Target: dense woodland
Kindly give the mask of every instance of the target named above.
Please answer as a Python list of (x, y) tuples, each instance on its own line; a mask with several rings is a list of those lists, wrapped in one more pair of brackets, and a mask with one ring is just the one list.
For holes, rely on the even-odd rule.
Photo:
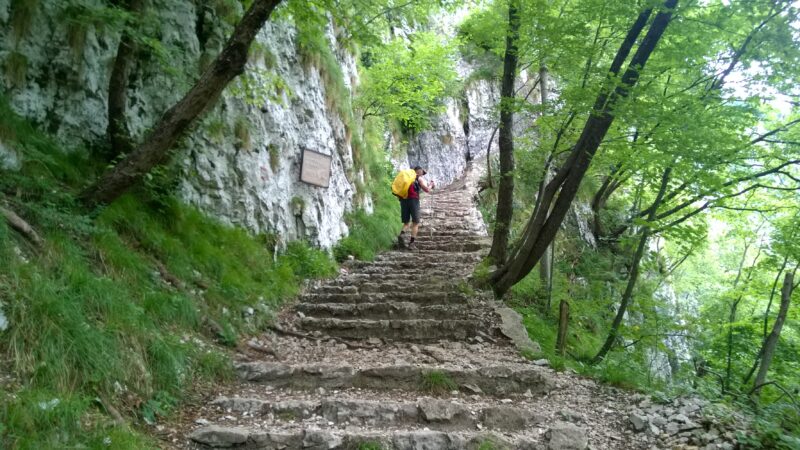
[[(146, 424), (167, 422), (196, 386), (228, 380), (232, 373), (226, 351), (267, 326), (276, 307), (296, 293), (303, 279), (331, 276), (349, 255), (365, 260), (390, 245), (396, 232), (395, 203), (386, 190), (392, 174), (383, 140), (387, 134), (405, 139), (428, 129), (448, 98), (459, 98), (470, 83), (489, 80), (503, 96), (495, 112), (497, 148), (475, 163), (488, 166), (479, 201), (494, 238), (490, 255), (475, 275), (476, 283), (523, 313), (530, 336), (540, 344), (551, 365), (645, 392), (663, 402), (680, 395), (698, 395), (733, 405), (751, 416), (754, 430), (739, 437), (742, 445), (755, 448), (800, 448), (800, 319), (795, 290), (800, 282), (800, 131), (798, 110), (800, 67), (800, 5), (786, 0), (683, 1), (519, 0), (477, 2), (220, 0), (195, 4), (208, 9), (226, 35), (214, 53), (190, 69), (170, 67), (171, 49), (160, 43), (156, 25), (165, 6), (145, 0), (64, 1), (64, 18), (78, 37), (88, 28), (117, 37), (117, 48), (108, 85), (107, 140), (91, 145), (58, 141), (39, 125), (17, 114), (0, 93), (0, 140), (23, 154), (19, 170), (0, 169), (0, 299), (10, 325), (0, 333), (3, 384), (0, 441), (9, 448), (88, 447), (140, 448), (159, 445), (146, 433)], [(275, 237), (224, 226), (180, 202), (174, 192), (174, 162), (186, 133), (200, 126), (224, 91), (253, 106), (275, 101), (283, 81), (250, 63), (263, 54), (252, 41), (266, 21), (287, 21), (298, 29), (299, 53), (325, 73), (331, 106), (347, 124), (375, 213), (355, 212), (348, 219), (352, 233), (328, 254), (298, 241), (276, 252)], [(128, 76), (139, 58), (146, 58), (186, 86), (181, 98), (142, 135), (133, 135), (126, 123)], [(360, 84), (348, 92), (324, 32), (331, 22), (350, 52), (358, 56)], [(40, 2), (13, 0), (9, 10), (10, 38), (23, 43)], [(7, 53), (4, 63), (7, 90), (26, 83), (24, 52)], [(467, 11), (450, 37), (429, 19)], [(455, 62), (460, 59), (475, 69), (467, 80), (459, 78)], [(229, 314), (256, 304), (255, 315)], [(231, 138), (247, 140), (246, 133), (234, 129)], [(202, 229), (203, 240), (185, 230)]]

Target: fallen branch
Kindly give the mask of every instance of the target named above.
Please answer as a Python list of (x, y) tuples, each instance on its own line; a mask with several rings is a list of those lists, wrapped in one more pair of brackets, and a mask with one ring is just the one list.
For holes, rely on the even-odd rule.
[(775, 381), (769, 381), (762, 383), (755, 386), (748, 392), (748, 396), (752, 396), (755, 392), (768, 385), (773, 385), (778, 389), (783, 392), (784, 396), (788, 397), (791, 402), (793, 403), (794, 407), (800, 410), (800, 404), (791, 393), (785, 388), (779, 384)]
[(0, 207), (0, 213), (12, 228), (37, 247), (41, 247), (44, 242), (35, 230), (27, 222), (12, 211), (3, 207)]
[(259, 352), (262, 353), (268, 354), (277, 358), (278, 357), (277, 353), (273, 350), (269, 348), (263, 346), (251, 340), (246, 343), (247, 347), (254, 350)]
[(118, 426), (124, 425), (126, 422), (124, 418), (120, 412), (114, 407), (108, 399), (103, 396), (97, 396), (96, 400), (106, 411), (114, 420), (115, 424)]

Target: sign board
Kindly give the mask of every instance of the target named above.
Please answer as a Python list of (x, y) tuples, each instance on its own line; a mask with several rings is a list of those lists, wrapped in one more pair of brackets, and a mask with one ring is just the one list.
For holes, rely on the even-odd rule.
[(312, 150), (308, 150), (304, 149), (302, 155), (300, 181), (321, 187), (328, 187), (330, 181), (331, 165), (332, 157)]

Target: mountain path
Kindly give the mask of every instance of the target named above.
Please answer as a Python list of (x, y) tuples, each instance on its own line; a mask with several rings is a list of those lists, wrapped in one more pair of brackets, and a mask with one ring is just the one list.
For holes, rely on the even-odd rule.
[[(235, 365), (239, 382), (217, 388), (209, 402), (185, 414), (184, 426), (172, 437), (174, 448), (301, 449), (563, 449), (733, 448), (715, 444), (713, 435), (703, 443), (698, 431), (713, 432), (690, 418), (701, 409), (692, 401), (677, 404), (664, 412), (642, 395), (597, 383), (569, 372), (556, 373), (542, 360), (532, 362), (522, 357), (507, 335), (522, 328), (518, 318), (485, 295), (471, 290), (468, 279), (490, 245), (482, 219), (474, 204), (478, 172), (469, 170), (463, 179), (422, 198), (423, 221), (415, 250), (397, 250), (384, 253), (371, 262), (351, 262), (344, 265), (338, 278), (314, 283), (280, 314), (276, 329), (248, 343), (248, 350)], [(664, 416), (664, 431), (652, 422), (660, 414)], [(675, 411), (683, 411), (686, 421), (674, 420)], [(640, 412), (648, 428), (635, 420)]]

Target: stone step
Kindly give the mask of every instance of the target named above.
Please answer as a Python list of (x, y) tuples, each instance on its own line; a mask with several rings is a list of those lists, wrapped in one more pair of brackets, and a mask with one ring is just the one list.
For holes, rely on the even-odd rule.
[(447, 291), (456, 290), (460, 287), (460, 283), (444, 281), (444, 277), (438, 279), (426, 277), (415, 282), (412, 288), (409, 284), (407, 277), (391, 279), (372, 277), (356, 284), (351, 283), (353, 280), (346, 284), (327, 284), (314, 288), (311, 292), (318, 293), (330, 293), (334, 294), (375, 293), (405, 291), (412, 289), (418, 291), (428, 292), (433, 291)]
[(344, 293), (340, 294), (332, 293), (307, 293), (300, 296), (301, 303), (376, 303), (399, 302), (408, 302), (420, 304), (467, 304), (470, 298), (465, 294), (457, 292), (440, 291), (422, 292), (408, 292), (397, 291), (385, 293)]
[(451, 260), (447, 258), (447, 252), (442, 252), (428, 251), (424, 256), (412, 252), (402, 251), (403, 257), (398, 256), (392, 259), (375, 261), (370, 264), (366, 264), (358, 266), (354, 269), (348, 269), (353, 273), (397, 273), (401, 274), (410, 273), (445, 272), (454, 269), (459, 269), (464, 270), (473, 268), (476, 263), (481, 259), (481, 255), (474, 253), (459, 253), (459, 255), (469, 255), (471, 260), (464, 258)]
[[(434, 254), (430, 253), (430, 256), (426, 259), (411, 252), (404, 251), (403, 256), (385, 260), (377, 260), (367, 264), (352, 265), (347, 269), (352, 273), (394, 273), (403, 274), (437, 272), (446, 272), (452, 269), (467, 269), (474, 265), (474, 261), (456, 260), (447, 260), (446, 253)], [(465, 255), (469, 254), (474, 257), (479, 256), (474, 253), (461, 253)]]
[(490, 402), (466, 402), (458, 400), (425, 397), (408, 402), (379, 399), (369, 399), (339, 398), (335, 396), (317, 399), (293, 398), (275, 401), (254, 397), (219, 397), (210, 404), (221, 415), (234, 414), (241, 415), (243, 419), (265, 423), (273, 422), (277, 427), (286, 422), (305, 422), (306, 426), (320, 421), (329, 427), (356, 426), (383, 429), (420, 426), (439, 431), (474, 430), (484, 426), (500, 431), (519, 431), (544, 421), (545, 417), (525, 408)]
[[(385, 262), (415, 261), (415, 260), (419, 259), (408, 253), (401, 251), (390, 251), (382, 254), (373, 261), (371, 262), (357, 262), (351, 265), (355, 267), (364, 266), (368, 266)], [(443, 261), (455, 264), (473, 264), (481, 259), (472, 253), (456, 252), (442, 252), (442, 255), (447, 257)]]
[(438, 231), (428, 232), (420, 231), (415, 239), (419, 242), (431, 242), (454, 243), (472, 243), (491, 244), (491, 239), (484, 236), (468, 235), (438, 234)]
[(469, 310), (460, 306), (436, 305), (421, 305), (411, 302), (377, 302), (375, 303), (349, 304), (343, 303), (299, 303), (293, 308), (308, 317), (325, 318), (395, 319), (411, 319), (415, 318), (442, 319), (467, 318)]
[(320, 387), (327, 389), (359, 388), (363, 389), (382, 390), (424, 391), (430, 387), (426, 385), (431, 379), (447, 380), (447, 384), (467, 393), (480, 393), (493, 396), (505, 396), (524, 393), (541, 394), (549, 392), (553, 389), (554, 384), (546, 370), (532, 365), (488, 365), (476, 369), (466, 368), (441, 368), (433, 366), (390, 365), (360, 369), (346, 365), (320, 365), (310, 364), (294, 365), (265, 361), (235, 363), (238, 376), (245, 381), (268, 384), (274, 387), (283, 387), (299, 389), (316, 389)]
[(460, 320), (456, 319), (441, 320), (433, 319), (384, 319), (380, 320), (325, 318), (306, 317), (299, 320), (297, 324), (301, 329), (311, 332), (319, 331), (328, 336), (349, 339), (367, 339), (376, 337), (384, 340), (422, 343), (443, 340), (463, 341), (470, 337), (477, 336), (483, 325), (482, 321), (465, 319)]
[(481, 242), (442, 242), (419, 240), (413, 244), (420, 250), (435, 250), (451, 252), (479, 252), (483, 250), (487, 250), (491, 247)]
[[(448, 229), (438, 229), (434, 227), (429, 227), (433, 229), (433, 235), (443, 238), (462, 239), (485, 239), (489, 240), (492, 238), (482, 233), (477, 233), (469, 231), (463, 231)], [(421, 233), (425, 231), (426, 227), (421, 227), (420, 232)]]
[[(420, 261), (418, 255), (413, 256), (417, 259), (407, 258), (403, 260), (385, 261), (378, 262), (372, 265), (363, 266), (350, 273), (368, 274), (403, 275), (425, 274), (429, 275), (438, 274), (447, 274), (454, 270), (467, 270), (472, 268), (473, 264), (462, 262), (452, 262), (448, 261), (438, 262), (433, 260), (429, 261)], [(413, 255), (413, 253), (408, 253), (408, 255)]]
[[(446, 270), (439, 270), (419, 271), (406, 273), (389, 270), (382, 272), (373, 271), (368, 273), (359, 272), (351, 273), (336, 279), (327, 281), (311, 290), (316, 292), (316, 289), (331, 287), (331, 292), (339, 292), (334, 288), (339, 287), (343, 288), (342, 292), (358, 292), (358, 287), (363, 284), (378, 283), (399, 283), (406, 287), (402, 290), (424, 288), (428, 285), (442, 284), (447, 280), (458, 280), (463, 279), (473, 272), (471, 266), (465, 266), (459, 268), (451, 267)], [(350, 286), (354, 289), (343, 289)]]
[[(195, 449), (224, 448), (232, 448), (252, 450), (268, 450), (299, 449), (320, 450), (372, 448), (379, 448), (383, 450), (428, 450), (495, 449), (499, 450), (514, 449), (541, 449), (552, 448), (539, 443), (539, 439), (530, 435), (516, 434), (503, 434), (485, 431), (469, 431), (447, 432), (421, 429), (397, 430), (389, 432), (346, 430), (322, 430), (316, 427), (307, 429), (298, 427), (278, 430), (212, 425), (208, 425), (196, 430), (189, 435)], [(555, 448), (573, 448), (560, 446)]]

